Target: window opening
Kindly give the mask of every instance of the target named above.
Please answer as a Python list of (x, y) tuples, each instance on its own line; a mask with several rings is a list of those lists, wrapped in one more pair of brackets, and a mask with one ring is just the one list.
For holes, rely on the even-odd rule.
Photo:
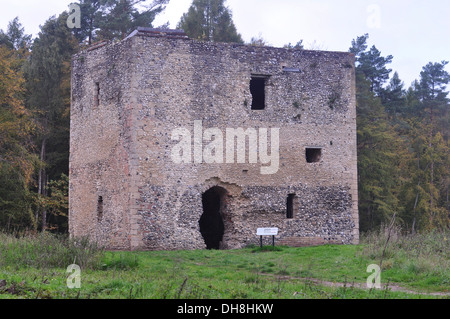
[(101, 222), (103, 217), (103, 197), (101, 196), (98, 197), (97, 206), (97, 216), (98, 222)]
[(99, 105), (100, 97), (100, 84), (101, 83), (97, 82), (95, 84), (95, 89), (94, 102), (95, 106), (98, 106)]
[(261, 110), (265, 109), (265, 94), (266, 78), (262, 77), (252, 77), (250, 83), (250, 89), (252, 96), (252, 102), (251, 109), (254, 110)]
[(320, 161), (321, 160), (322, 150), (321, 148), (306, 148), (306, 159), (307, 163), (315, 163)]
[(289, 194), (287, 198), (287, 205), (286, 212), (286, 216), (288, 219), (292, 219), (294, 216), (294, 200), (296, 196), (296, 194)]

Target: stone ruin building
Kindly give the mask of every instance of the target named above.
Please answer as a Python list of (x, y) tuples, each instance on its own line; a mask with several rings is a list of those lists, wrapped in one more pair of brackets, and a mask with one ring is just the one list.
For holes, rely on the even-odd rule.
[(220, 249), (233, 249), (259, 243), (257, 227), (277, 227), (276, 245), (296, 246), (329, 244), (354, 244), (359, 242), (357, 173), (355, 76), (354, 57), (351, 53), (315, 51), (196, 41), (187, 37), (183, 31), (139, 28), (127, 38), (117, 43), (101, 43), (75, 55), (72, 60), (69, 219), (70, 234), (74, 237), (87, 236), (109, 249), (137, 250)]

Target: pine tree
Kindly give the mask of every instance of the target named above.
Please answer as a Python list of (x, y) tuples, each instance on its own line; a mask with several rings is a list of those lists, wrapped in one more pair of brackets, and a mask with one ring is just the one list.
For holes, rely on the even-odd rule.
[(348, 51), (356, 55), (357, 69), (364, 74), (365, 78), (370, 81), (370, 90), (380, 97), (384, 93), (383, 85), (389, 78), (389, 74), (393, 71), (385, 67), (392, 62), (393, 56), (389, 55), (386, 57), (381, 56), (381, 52), (373, 45), (367, 52), (367, 41), (370, 35), (366, 34), (352, 41), (352, 46)]
[(423, 105), (423, 111), (427, 114), (432, 127), (431, 128), (433, 132), (430, 132), (431, 135), (436, 130), (440, 130), (447, 142), (448, 140), (448, 128), (449, 116), (448, 112), (449, 108), (449, 100), (447, 97), (448, 93), (445, 88), (450, 81), (450, 74), (444, 69), (448, 63), (446, 60), (439, 63), (433, 63), (431, 62), (424, 66), (420, 74), (419, 95)]
[(22, 25), (19, 21), (18, 17), (17, 17), (10, 21), (8, 25), (7, 32), (0, 30), (0, 45), (5, 45), (11, 49), (20, 50), (20, 49), (29, 48), (31, 44), (31, 35), (26, 35)]
[(382, 103), (386, 106), (386, 110), (390, 113), (395, 117), (396, 117), (397, 112), (401, 112), (405, 108), (406, 100), (406, 93), (404, 89), (404, 85), (402, 81), (401, 81), (397, 72), (394, 72), (393, 76), (390, 80), (389, 84), (384, 91), (382, 96)]
[[(449, 100), (447, 97), (446, 86), (450, 80), (450, 74), (444, 69), (448, 62), (443, 60), (441, 63), (429, 63), (425, 66), (420, 74), (420, 95), (424, 107), (424, 111), (429, 114), (428, 129), (428, 145), (426, 154), (428, 155), (430, 167), (429, 175), (429, 206), (430, 225), (433, 226), (436, 214), (440, 216), (439, 194), (443, 191), (439, 189), (439, 183), (444, 188), (447, 196), (446, 204), (448, 209), (448, 169), (444, 175), (437, 173), (442, 170), (442, 165), (448, 166), (448, 147), (446, 150), (444, 141), (448, 141), (448, 118)], [(447, 150), (447, 160), (442, 160), (442, 152)]]
[(43, 230), (47, 227), (47, 210), (43, 202), (43, 198), (48, 195), (48, 184), (50, 180), (58, 179), (62, 173), (68, 175), (69, 145), (70, 84), (70, 75), (71, 57), (78, 49), (78, 42), (67, 27), (66, 22), (68, 17), (68, 13), (63, 13), (58, 18), (52, 17), (41, 27), (41, 31), (33, 44), (31, 57), (25, 66), (25, 72), (27, 83), (27, 108), (34, 110), (37, 115), (36, 120), (40, 127), (36, 142), (39, 147), (38, 153), (42, 164), (39, 168), (37, 185), (38, 203), (36, 210), (36, 219), (41, 216), (41, 226)]
[(155, 0), (141, 12), (138, 8), (147, 0), (101, 0), (101, 14), (97, 15), (99, 29), (97, 33), (99, 38), (108, 40), (117, 39), (123, 39), (138, 27), (151, 27), (156, 15), (163, 11), (169, 0)]
[(215, 42), (228, 42), (243, 43), (242, 36), (238, 33), (233, 21), (231, 10), (224, 5), (225, 0), (193, 0), (193, 2), (187, 13), (184, 13), (177, 27), (184, 30), (189, 37), (200, 40)]
[(96, 37), (96, 32), (98, 31), (100, 22), (102, 15), (102, 0), (80, 0), (79, 3), (80, 7), (81, 19), (81, 28), (73, 28), (72, 30), (79, 43), (84, 43), (86, 40), (87, 45), (91, 45)]

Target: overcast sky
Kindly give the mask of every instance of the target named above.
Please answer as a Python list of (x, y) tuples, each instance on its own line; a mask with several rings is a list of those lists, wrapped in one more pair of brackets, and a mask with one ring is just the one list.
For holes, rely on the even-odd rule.
[[(271, 46), (282, 46), (288, 43), (296, 44), (301, 39), (306, 48), (310, 48), (335, 51), (348, 51), (351, 44), (351, 40), (369, 32), (369, 46), (375, 45), (385, 57), (390, 54), (394, 56), (393, 62), (389, 67), (398, 72), (407, 88), (414, 79), (418, 79), (422, 67), (430, 62), (450, 61), (450, 1), (446, 0), (272, 0), (227, 0), (226, 3), (233, 13), (233, 19), (239, 32), (247, 43), (253, 37), (262, 36)], [(40, 26), (52, 15), (57, 15), (67, 9), (72, 0), (0, 0), (2, 11), (0, 15), (0, 29), (6, 30), (8, 22), (18, 16), (27, 33), (36, 36)], [(155, 22), (155, 26), (161, 25), (168, 21), (174, 29), (181, 16), (190, 6), (192, 0), (171, 0), (164, 13), (159, 16)], [(450, 65), (447, 69), (450, 73)]]

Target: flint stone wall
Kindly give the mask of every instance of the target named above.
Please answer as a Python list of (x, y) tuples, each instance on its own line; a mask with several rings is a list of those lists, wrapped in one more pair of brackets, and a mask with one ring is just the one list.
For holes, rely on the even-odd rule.
[[(332, 243), (352, 244), (358, 242), (357, 178), (356, 163), (356, 122), (354, 56), (348, 53), (299, 50), (194, 41), (183, 37), (137, 33), (118, 43), (102, 45), (73, 56), (70, 161), (69, 225), (71, 236), (87, 236), (112, 249), (202, 249), (206, 247), (198, 223), (203, 213), (202, 194), (213, 187), (220, 187), (225, 193), (220, 203), (225, 233), (220, 247), (225, 249), (238, 248), (260, 241), (255, 232), (258, 227), (279, 227), (277, 241), (287, 245), (302, 245)], [(269, 164), (231, 163), (173, 163), (171, 150), (178, 142), (171, 139), (172, 131), (178, 128), (186, 128), (194, 135), (194, 121), (202, 121), (203, 130), (217, 128), (225, 133), (227, 128), (279, 128), (279, 166), (276, 174), (262, 175), (260, 168)], [(256, 75), (265, 77), (266, 106), (264, 110), (251, 110), (252, 95), (250, 89), (251, 78)], [(306, 163), (305, 149), (309, 147), (321, 148), (322, 156), (318, 163)], [(293, 218), (286, 218), (286, 203), (288, 194), (295, 194)], [(285, 66), (301, 72), (286, 72)]]

